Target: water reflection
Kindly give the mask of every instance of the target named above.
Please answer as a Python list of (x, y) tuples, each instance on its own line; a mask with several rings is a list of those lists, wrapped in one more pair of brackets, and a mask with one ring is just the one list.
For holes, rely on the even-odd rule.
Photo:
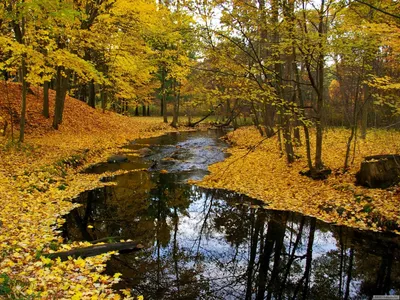
[[(185, 184), (188, 179), (202, 178), (208, 165), (224, 158), (223, 148), (227, 146), (217, 139), (222, 134), (217, 132), (204, 133), (172, 134), (157, 138), (142, 140), (126, 147), (136, 150), (146, 147), (146, 158), (133, 158), (126, 164), (114, 165), (102, 164), (90, 172), (103, 172), (111, 168), (133, 169), (148, 165), (150, 161), (157, 161), (157, 166), (153, 172), (140, 171), (116, 177), (117, 185), (83, 193), (78, 200), (84, 205), (68, 214), (64, 234), (66, 240), (102, 241), (124, 239), (132, 239), (146, 246), (141, 252), (123, 253), (112, 258), (107, 267), (109, 274), (121, 272), (123, 280), (115, 288), (130, 288), (138, 295), (144, 295), (145, 299), (370, 299), (375, 294), (400, 294), (399, 237), (393, 235), (354, 230), (346, 227), (333, 226), (296, 213), (264, 210), (260, 202), (228, 191), (203, 189)], [(170, 173), (155, 172), (164, 168)]]
[[(133, 288), (135, 293), (144, 295), (146, 299), (347, 299), (360, 299), (371, 298), (373, 294), (400, 294), (399, 238), (395, 236), (359, 231), (344, 227), (336, 227), (296, 213), (263, 210), (258, 202), (241, 195), (224, 191), (203, 189), (182, 183), (191, 173), (176, 173), (164, 174), (145, 172), (137, 172), (117, 177), (117, 186), (86, 192), (81, 197), (83, 206), (73, 211), (68, 217), (65, 230), (65, 237), (70, 240), (93, 240), (118, 237), (129, 238), (144, 244), (146, 248), (140, 252), (122, 254), (113, 258), (108, 265), (108, 273), (121, 272), (124, 280), (116, 288)], [(95, 228), (88, 229), (89, 224)]]

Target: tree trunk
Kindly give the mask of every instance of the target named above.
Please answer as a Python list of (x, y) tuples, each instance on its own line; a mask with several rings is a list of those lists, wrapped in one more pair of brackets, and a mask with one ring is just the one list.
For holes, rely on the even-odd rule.
[(25, 57), (23, 54), (21, 66), (22, 86), (22, 101), (21, 106), (20, 127), (20, 131), (19, 142), (24, 142), (24, 133), (26, 118), (26, 107), (27, 89), (28, 89), (26, 80), (25, 76), (27, 71), (26, 66), (26, 62)]
[(45, 81), (43, 87), (43, 109), (42, 113), (44, 117), (48, 119), (50, 117), (49, 110), (49, 82), (47, 81)]
[(103, 89), (103, 91), (101, 93), (101, 102), (102, 112), (104, 113), (106, 108), (107, 100), (107, 91), (104, 90), (104, 86)]
[(142, 106), (142, 116), (146, 116), (146, 106), (144, 103)]
[(359, 91), (360, 77), (358, 77), (357, 82), (355, 96), (354, 100), (353, 113), (352, 120), (350, 120), (351, 124), (351, 133), (348, 139), (346, 147), (345, 161), (344, 164), (344, 171), (348, 170), (349, 164), (350, 153), (352, 140), (356, 136), (357, 130), (358, 109), (359, 95)]
[(53, 122), (53, 128), (57, 130), (59, 126), (62, 122), (64, 106), (65, 101), (66, 93), (68, 89), (68, 86), (70, 71), (66, 71), (64, 67), (62, 66), (58, 66), (60, 67), (57, 67), (56, 90), (55, 108)]
[(260, 125), (258, 114), (258, 112), (255, 106), (254, 101), (251, 101), (251, 106), (253, 113), (254, 116), (253, 119), (254, 124), (257, 128), (261, 136), (264, 136), (264, 133), (261, 126)]
[(304, 105), (304, 101), (300, 80), (300, 76), (298, 68), (297, 69), (297, 65), (294, 69), (296, 79), (297, 83), (297, 94), (299, 102), (299, 105), (301, 109), (302, 116), (303, 120), (301, 120), (301, 124), (302, 123), (305, 136), (305, 143), (307, 159), (307, 162), (309, 170), (312, 170), (313, 168), (311, 155), (310, 136), (308, 128), (306, 123), (305, 122), (306, 114), (305, 116)]
[(89, 83), (89, 94), (88, 105), (92, 107), (93, 108), (95, 108), (96, 102), (96, 96), (94, 80), (91, 80)]
[(162, 68), (161, 81), (162, 79), (161, 89), (161, 116), (163, 117), (163, 121), (166, 123), (168, 123), (167, 112), (167, 98), (166, 83), (166, 71), (164, 67)]
[(178, 124), (179, 119), (179, 115), (180, 97), (180, 87), (178, 82), (174, 81), (174, 96), (175, 100), (174, 101), (173, 116), (173, 120), (171, 124), (172, 127), (176, 128)]
[(322, 39), (324, 38), (325, 30), (324, 22), (325, 0), (322, 0), (319, 15), (318, 33), (319, 37), (319, 52), (317, 60), (317, 90), (316, 117), (316, 143), (315, 164), (314, 166), (317, 172), (324, 170), (324, 165), (322, 159), (322, 152), (323, 130), (324, 103), (324, 58), (325, 58)]
[(361, 109), (361, 127), (360, 138), (366, 140), (368, 121), (368, 116), (370, 105), (370, 100), (371, 96), (370, 93), (370, 89), (368, 85), (366, 84), (365, 83), (363, 87), (364, 101), (363, 105)]
[(360, 171), (356, 175), (357, 184), (358, 184), (372, 188), (386, 188), (396, 184), (400, 181), (400, 155), (395, 154), (391, 155), (377, 155), (365, 157), (363, 163), (362, 161)]

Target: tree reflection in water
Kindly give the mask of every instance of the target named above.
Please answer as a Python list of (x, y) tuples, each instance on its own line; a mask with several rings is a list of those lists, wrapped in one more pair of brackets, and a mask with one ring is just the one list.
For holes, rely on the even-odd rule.
[[(146, 246), (141, 252), (125, 253), (116, 256), (109, 262), (107, 271), (111, 273), (120, 272), (124, 280), (115, 288), (132, 288), (136, 294), (144, 295), (145, 299), (357, 299), (372, 298), (373, 294), (400, 294), (399, 238), (395, 236), (355, 230), (345, 227), (333, 226), (296, 213), (264, 210), (258, 202), (241, 195), (226, 191), (204, 189), (181, 183), (184, 179), (190, 177), (190, 172), (163, 174), (144, 172), (135, 172), (117, 177), (117, 185), (83, 193), (79, 199), (84, 205), (68, 215), (64, 233), (67, 240), (94, 240), (112, 237), (130, 239), (140, 242)], [(94, 229), (87, 229), (89, 224), (93, 225)]]

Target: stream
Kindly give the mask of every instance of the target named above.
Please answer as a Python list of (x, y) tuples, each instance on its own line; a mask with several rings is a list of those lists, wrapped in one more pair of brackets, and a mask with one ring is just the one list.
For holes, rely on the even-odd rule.
[(134, 295), (143, 295), (145, 299), (372, 299), (373, 295), (400, 295), (400, 237), (393, 234), (358, 230), (342, 226), (335, 226), (295, 212), (266, 210), (262, 202), (230, 191), (200, 188), (186, 183), (190, 179), (200, 179), (207, 174), (207, 166), (225, 158), (224, 149), (228, 146), (219, 139), (224, 133), (210, 130), (205, 132), (174, 133), (154, 138), (137, 140), (123, 148), (141, 152), (145, 157), (128, 156), (129, 161), (118, 163), (103, 163), (90, 168), (87, 172), (100, 173), (119, 169), (130, 170), (148, 168), (148, 171), (137, 171), (111, 178), (117, 185), (84, 192), (75, 200), (83, 205), (67, 214), (63, 232), (65, 241), (109, 239), (131, 239), (145, 246), (142, 250), (113, 256), (107, 265), (106, 273), (122, 273), (122, 280), (114, 287), (118, 289), (129, 288)]

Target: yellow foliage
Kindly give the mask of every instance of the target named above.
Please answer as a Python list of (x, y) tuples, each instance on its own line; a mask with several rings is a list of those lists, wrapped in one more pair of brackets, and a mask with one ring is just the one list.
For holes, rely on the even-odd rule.
[[(53, 252), (50, 245), (58, 245), (58, 251), (64, 251), (79, 247), (90, 246), (88, 242), (78, 242), (64, 245), (59, 229), (64, 222), (63, 216), (78, 205), (68, 201), (83, 191), (105, 185), (98, 180), (104, 175), (84, 174), (79, 171), (93, 163), (104, 161), (109, 155), (118, 151), (117, 147), (130, 140), (163, 134), (169, 127), (163, 124), (161, 118), (129, 118), (108, 112), (104, 114), (72, 98), (67, 98), (65, 106), (65, 119), (59, 131), (52, 131), (50, 123), (40, 117), (40, 110), (35, 111), (36, 101), (40, 104), (41, 99), (31, 98), (29, 116), (36, 121), (30, 123), (36, 126), (35, 130), (27, 130), (26, 143), (22, 148), (14, 147), (6, 148), (7, 137), (0, 137), (0, 252), (3, 256), (0, 262), (0, 270), (11, 278), (25, 283), (20, 290), (21, 297), (40, 294), (39, 298), (60, 299), (115, 299), (116, 295), (111, 287), (119, 278), (100, 274), (104, 269), (106, 260), (110, 258), (111, 253), (84, 259), (70, 259), (63, 262), (59, 259), (53, 260), (39, 255)], [(63, 165), (63, 161), (77, 164), (79, 168)], [(5, 100), (5, 93), (0, 93), (0, 103)], [(18, 85), (9, 84), (14, 88)]]

